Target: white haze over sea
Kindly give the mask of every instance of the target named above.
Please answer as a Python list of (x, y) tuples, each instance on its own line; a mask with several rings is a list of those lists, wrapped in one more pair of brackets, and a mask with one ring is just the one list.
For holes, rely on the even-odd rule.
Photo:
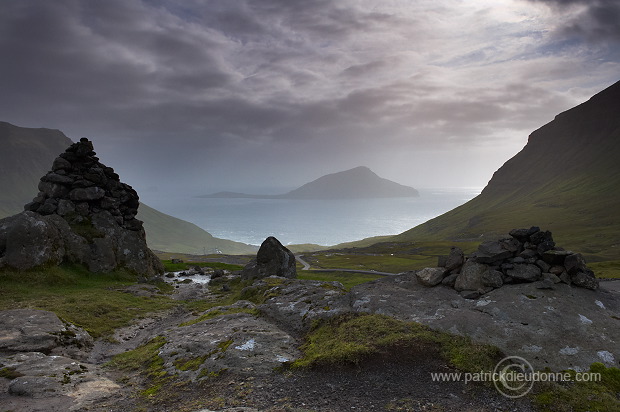
[(143, 202), (160, 211), (193, 223), (217, 237), (259, 246), (266, 237), (275, 235), (284, 245), (310, 243), (324, 245), (330, 245), (363, 239), (367, 237), (398, 234), (461, 205), (479, 194), (482, 188), (433, 188), (419, 190), (420, 196), (415, 198), (320, 200), (268, 199), (215, 199), (172, 196), (156, 192), (144, 193), (141, 198)]

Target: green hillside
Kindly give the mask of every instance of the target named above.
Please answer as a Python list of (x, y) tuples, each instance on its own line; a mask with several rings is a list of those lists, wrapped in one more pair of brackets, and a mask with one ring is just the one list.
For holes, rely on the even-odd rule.
[(558, 244), (584, 253), (592, 260), (620, 260), (620, 163), (620, 81), (582, 104), (559, 115), (551, 122), (532, 133), (524, 149), (504, 164), (494, 175), (480, 195), (463, 205), (395, 237), (393, 241), (450, 240), (479, 239), (486, 236), (505, 235), (511, 228), (537, 226), (552, 231)]
[[(32, 200), (38, 192), (38, 184), (41, 177), (49, 171), (55, 158), (71, 144), (71, 140), (60, 131), (42, 128), (24, 128), (0, 121), (0, 218), (6, 217), (21, 212), (24, 205)], [(256, 247), (237, 242), (216, 238), (196, 225), (159, 212), (141, 203), (138, 218), (144, 221), (144, 226), (147, 233), (147, 242), (150, 248), (157, 250), (196, 254), (220, 252), (230, 254), (238, 254), (255, 253)]]
[(162, 251), (171, 251), (196, 255), (217, 253), (234, 254), (255, 254), (259, 247), (214, 237), (210, 234), (194, 224), (171, 216), (158, 211), (146, 205), (141, 202), (137, 218), (144, 222), (144, 226), (147, 233), (147, 243), (151, 249)]
[(42, 128), (21, 128), (5, 122), (0, 122), (0, 217), (5, 217), (23, 210), (24, 203), (30, 202), (38, 192), (37, 186), (40, 179), (50, 168), (55, 157), (66, 149), (73, 142), (60, 131)]

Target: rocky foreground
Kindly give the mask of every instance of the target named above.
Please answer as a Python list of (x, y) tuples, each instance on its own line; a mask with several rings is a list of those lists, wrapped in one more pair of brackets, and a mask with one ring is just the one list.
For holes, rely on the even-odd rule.
[[(272, 276), (257, 279), (241, 292), (244, 299), (200, 313), (191, 313), (180, 308), (157, 315), (117, 331), (112, 340), (94, 342), (84, 330), (60, 320), (52, 313), (27, 309), (0, 312), (0, 370), (0, 404), (3, 410), (48, 411), (92, 410), (96, 411), (128, 409), (205, 411), (210, 410), (239, 410), (231, 407), (251, 407), (261, 411), (422, 410), (533, 410), (527, 399), (510, 400), (501, 396), (491, 388), (454, 382), (431, 382), (430, 373), (455, 370), (439, 357), (432, 347), (424, 348), (413, 358), (401, 359), (398, 352), (352, 369), (287, 370), (289, 364), (302, 356), (300, 345), (314, 321), (346, 313), (375, 313), (418, 322), (439, 330), (472, 337), (476, 341), (497, 345), (504, 354), (521, 356), (538, 368), (586, 370), (594, 361), (617, 367), (620, 356), (619, 345), (620, 294), (615, 282), (601, 282), (600, 288), (593, 290), (559, 282), (541, 288), (538, 282), (506, 284), (473, 299), (445, 285), (430, 287), (420, 280), (419, 272), (411, 272), (359, 285), (347, 291), (338, 282), (324, 282)], [(104, 364), (114, 355), (140, 347), (154, 347), (161, 383), (159, 401), (148, 403), (153, 380), (141, 374), (125, 373)], [(214, 293), (243, 278), (253, 278), (269, 262), (259, 258), (240, 273), (218, 273), (208, 286), (192, 283), (179, 283), (174, 296), (181, 299), (214, 299)], [(158, 292), (156, 288), (145, 285), (129, 288), (128, 293), (139, 293), (147, 297)], [(291, 265), (285, 252), (279, 251), (279, 261)]]

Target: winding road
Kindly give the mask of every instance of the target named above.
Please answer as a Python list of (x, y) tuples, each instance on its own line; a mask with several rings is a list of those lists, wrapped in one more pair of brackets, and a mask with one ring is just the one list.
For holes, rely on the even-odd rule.
[(322, 272), (332, 272), (336, 271), (353, 273), (357, 273), (372, 274), (384, 276), (395, 276), (399, 274), (393, 273), (376, 271), (372, 270), (341, 269), (343, 268), (315, 269), (311, 268), (311, 265), (307, 261), (303, 260), (303, 255), (295, 255), (296, 260), (304, 266), (301, 270), (307, 271)]

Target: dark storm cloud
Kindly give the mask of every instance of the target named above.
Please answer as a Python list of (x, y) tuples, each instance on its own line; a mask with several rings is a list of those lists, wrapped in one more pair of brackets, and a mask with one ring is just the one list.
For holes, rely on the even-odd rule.
[(561, 35), (571, 37), (582, 37), (592, 42), (613, 41), (620, 44), (620, 3), (616, 0), (526, 0), (535, 3), (541, 3), (546, 4), (560, 11), (565, 11), (575, 7), (579, 8), (574, 17), (561, 27), (560, 32)]

